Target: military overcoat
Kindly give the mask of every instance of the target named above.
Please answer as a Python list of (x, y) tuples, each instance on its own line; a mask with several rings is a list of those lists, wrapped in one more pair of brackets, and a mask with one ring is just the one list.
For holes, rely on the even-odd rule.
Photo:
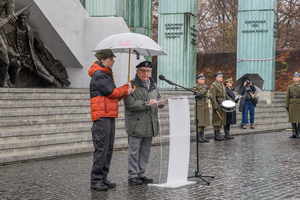
[(292, 123), (300, 123), (300, 82), (297, 84), (294, 83), (288, 86), (286, 98), (286, 106), (284, 107), (288, 108), (289, 114), (289, 122)]
[[(197, 105), (198, 127), (199, 126), (210, 126), (210, 113), (208, 105), (209, 104), (205, 102), (207, 98), (200, 95), (199, 99), (197, 100), (197, 104), (196, 103), (195, 106), (195, 115), (193, 116), (196, 116), (196, 105)], [(206, 96), (209, 96), (209, 90), (205, 88), (207, 87), (205, 85), (197, 83), (193, 88), (193, 90), (197, 92)], [(195, 120), (194, 124), (196, 127), (196, 117)]]
[[(222, 106), (221, 105), (223, 101), (227, 100), (231, 100), (231, 99), (227, 94), (225, 88), (225, 86), (221, 83), (217, 81), (214, 81), (210, 88), (212, 107), (212, 126), (222, 126), (226, 125), (226, 112), (222, 110)], [(223, 119), (221, 120), (218, 115), (217, 116), (216, 109), (220, 115)]]
[(131, 80), (131, 87), (136, 86), (136, 90), (124, 99), (125, 111), (125, 130), (128, 135), (135, 137), (155, 137), (159, 132), (158, 109), (157, 105), (149, 105), (149, 100), (154, 99), (158, 101), (161, 99), (161, 96), (154, 80), (150, 76), (150, 85), (149, 89), (146, 88), (136, 74), (135, 79)]

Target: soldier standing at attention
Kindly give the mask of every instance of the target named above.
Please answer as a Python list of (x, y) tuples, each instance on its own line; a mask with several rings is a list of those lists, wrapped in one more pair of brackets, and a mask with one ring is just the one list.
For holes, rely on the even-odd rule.
[[(292, 125), (293, 131), (292, 137), (291, 135), (290, 138), (299, 138), (300, 124), (300, 114), (299, 116), (300, 110), (300, 82), (299, 84), (300, 78), (300, 74), (297, 72), (295, 72), (293, 78), (294, 83), (288, 86), (286, 100), (286, 106), (285, 104), (286, 109), (289, 114), (289, 121)], [(298, 122), (298, 127), (297, 125)]]
[[(210, 113), (208, 105), (206, 102), (206, 97), (199, 95), (201, 96), (197, 99), (197, 103), (195, 106), (195, 120), (194, 125), (197, 126), (198, 124), (198, 130), (197, 134), (198, 142), (204, 143), (205, 142), (209, 142), (209, 140), (205, 139), (204, 136), (204, 132), (205, 126), (210, 126)], [(201, 74), (197, 76), (197, 82), (193, 89), (195, 91), (206, 96), (210, 95), (209, 94), (208, 86), (205, 85), (205, 78), (202, 72)], [(197, 124), (196, 119), (198, 119), (198, 123)], [(196, 108), (197, 110), (197, 116), (196, 113)], [(197, 109), (196, 107), (197, 104)]]
[(216, 81), (212, 83), (211, 87), (210, 88), (212, 107), (213, 111), (212, 112), (212, 125), (214, 128), (214, 133), (215, 135), (214, 140), (219, 141), (226, 140), (226, 138), (223, 138), (220, 133), (220, 130), (222, 126), (226, 126), (226, 112), (222, 110), (222, 109), (221, 105), (223, 101), (232, 99), (227, 95), (225, 88), (225, 87), (222, 83), (223, 79), (223, 75), (220, 71), (219, 72), (215, 74), (215, 77)]

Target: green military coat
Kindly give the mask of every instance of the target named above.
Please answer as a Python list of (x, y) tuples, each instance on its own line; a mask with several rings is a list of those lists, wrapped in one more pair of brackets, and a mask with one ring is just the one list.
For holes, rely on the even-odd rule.
[[(198, 126), (209, 126), (210, 124), (210, 113), (208, 105), (206, 102), (206, 97), (204, 97), (200, 95), (200, 99), (197, 102), (197, 113), (198, 121)], [(198, 83), (193, 87), (193, 91), (194, 90), (199, 93), (208, 96), (210, 91), (205, 88), (207, 86)], [(194, 124), (196, 127), (196, 103), (195, 106), (195, 120)]]
[[(300, 82), (297, 84), (294, 83), (288, 86), (286, 98), (286, 106), (284, 107), (288, 108), (289, 112), (289, 122), (292, 123), (300, 123)], [(297, 93), (298, 91), (298, 95)]]
[[(226, 112), (222, 110), (222, 106), (221, 105), (223, 101), (227, 100), (231, 100), (231, 99), (227, 94), (225, 88), (225, 86), (217, 81), (215, 83), (214, 81), (210, 88), (212, 107), (212, 126), (222, 126), (226, 125)], [(221, 120), (215, 111), (216, 110), (217, 108), (217, 110), (223, 119), (224, 120)]]
[(136, 85), (136, 90), (124, 99), (125, 111), (125, 130), (128, 135), (135, 137), (155, 137), (159, 133), (158, 110), (157, 105), (149, 105), (149, 100), (154, 99), (158, 101), (161, 99), (161, 96), (158, 89), (156, 84), (150, 76), (150, 85), (149, 89), (146, 88), (137, 76), (131, 82), (132, 87)]

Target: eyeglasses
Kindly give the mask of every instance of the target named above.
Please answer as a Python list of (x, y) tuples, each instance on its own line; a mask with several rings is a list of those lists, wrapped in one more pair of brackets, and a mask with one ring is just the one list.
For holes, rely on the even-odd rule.
[(150, 73), (152, 71), (150, 70), (139, 69), (139, 71), (141, 71), (143, 73)]

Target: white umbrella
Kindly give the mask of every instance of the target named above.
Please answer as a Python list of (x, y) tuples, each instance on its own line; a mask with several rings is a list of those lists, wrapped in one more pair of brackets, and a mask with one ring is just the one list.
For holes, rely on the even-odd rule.
[(144, 35), (140, 34), (133, 33), (129, 32), (131, 33), (126, 33), (116, 34), (108, 37), (103, 40), (95, 47), (93, 51), (97, 52), (104, 49), (109, 49), (113, 51), (113, 53), (130, 53), (132, 49), (134, 54), (139, 54), (145, 56), (150, 56), (167, 55), (159, 45), (154, 41), (150, 38)]
[(128, 83), (130, 80), (129, 76), (130, 72), (130, 53), (133, 53), (137, 55), (150, 56), (167, 55), (159, 45), (154, 41), (150, 38), (144, 35), (140, 34), (133, 33), (129, 32), (131, 33), (126, 33), (116, 34), (108, 37), (101, 41), (92, 51), (97, 52), (104, 49), (108, 49), (112, 50), (113, 53), (129, 53), (128, 75)]

